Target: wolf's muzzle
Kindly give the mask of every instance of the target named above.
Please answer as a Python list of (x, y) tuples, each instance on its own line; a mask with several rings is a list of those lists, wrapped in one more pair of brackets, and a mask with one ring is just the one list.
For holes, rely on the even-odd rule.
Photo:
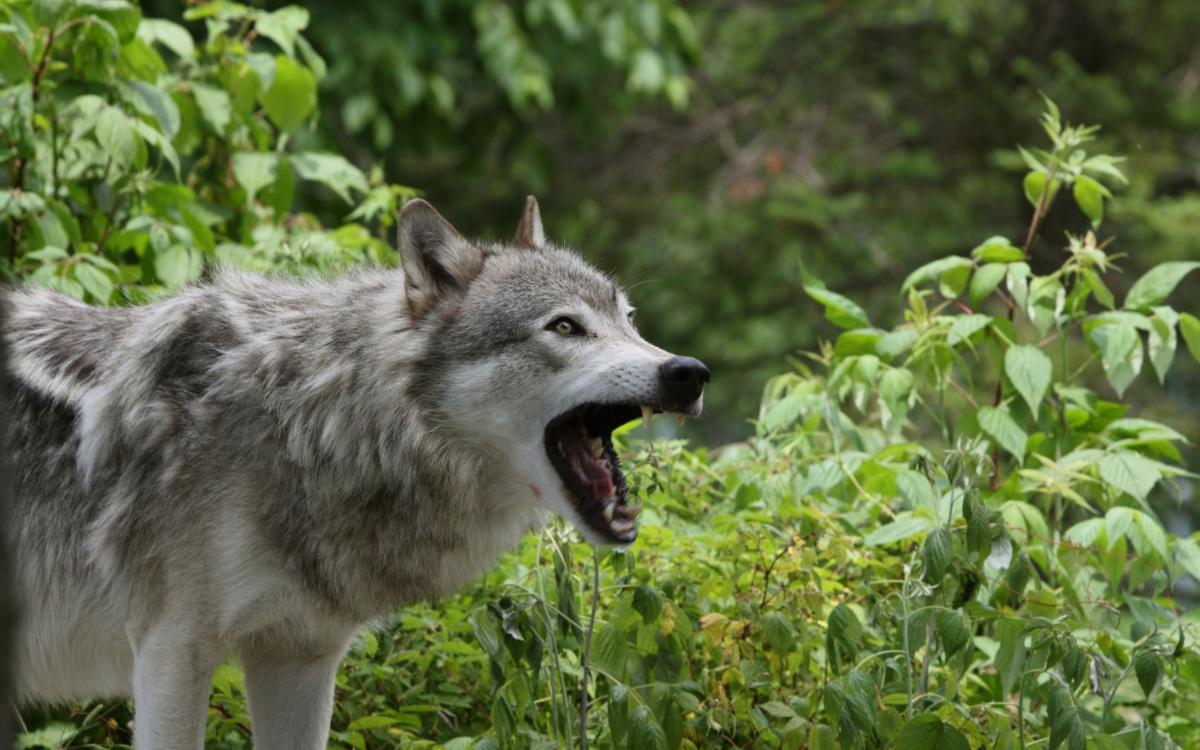
[(709, 369), (701, 362), (693, 357), (675, 356), (660, 365), (660, 378), (665, 391), (669, 398), (683, 404), (690, 403), (700, 398), (705, 384), (710, 380)]

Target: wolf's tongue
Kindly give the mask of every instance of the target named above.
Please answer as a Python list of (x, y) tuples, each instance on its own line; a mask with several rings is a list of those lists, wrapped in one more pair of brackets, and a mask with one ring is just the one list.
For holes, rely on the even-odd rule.
[(610, 469), (605, 461), (595, 458), (581, 430), (566, 430), (562, 443), (569, 466), (582, 483), (589, 488), (595, 498), (607, 498), (615, 493)]

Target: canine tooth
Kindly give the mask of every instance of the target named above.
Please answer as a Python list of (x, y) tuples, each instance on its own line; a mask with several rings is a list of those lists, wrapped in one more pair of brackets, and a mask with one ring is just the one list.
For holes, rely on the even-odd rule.
[(643, 425), (648, 429), (650, 426), (653, 414), (653, 410), (650, 406), (642, 405), (640, 406), (643, 418)]
[(598, 438), (589, 438), (587, 442), (589, 448), (595, 457), (599, 459), (603, 456), (603, 444), (601, 439), (597, 437)]
[(641, 512), (643, 508), (641, 505), (630, 505), (622, 507), (622, 515), (626, 518), (630, 520), (636, 519)]
[(679, 426), (682, 427), (685, 422), (686, 415), (679, 413), (673, 413), (676, 419)]
[(603, 514), (605, 519), (609, 524), (613, 523), (615, 509), (616, 505), (611, 503), (604, 506)]

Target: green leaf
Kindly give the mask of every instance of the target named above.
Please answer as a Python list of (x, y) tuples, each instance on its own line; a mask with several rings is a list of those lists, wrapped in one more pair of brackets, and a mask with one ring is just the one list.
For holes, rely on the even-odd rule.
[(107, 24), (113, 29), (121, 43), (127, 42), (133, 38), (141, 20), (141, 10), (135, 5), (123, 0), (74, 0), (63, 5), (70, 8), (68, 15), (75, 17), (90, 16)]
[(948, 299), (958, 298), (967, 287), (971, 272), (974, 268), (969, 265), (956, 265), (942, 272), (939, 281), (939, 292)]
[[(1028, 172), (1023, 181), (1023, 188), (1028, 201), (1036, 208), (1041, 202), (1043, 192), (1046, 188), (1047, 176), (1044, 172)], [(1049, 188), (1049, 194), (1046, 198), (1047, 205), (1051, 199), (1052, 200), (1060, 185), (1060, 181), (1056, 178), (1051, 184)]]
[(1179, 328), (1189, 351), (1197, 362), (1200, 362), (1200, 319), (1189, 313), (1180, 313)]
[(964, 735), (957, 729), (934, 714), (919, 714), (907, 722), (901, 729), (894, 741), (895, 750), (970, 750), (970, 745)]
[(191, 34), (183, 27), (173, 22), (161, 19), (142, 19), (137, 29), (137, 37), (149, 45), (160, 43), (181, 59), (190, 59), (194, 53), (194, 44)]
[(1099, 154), (1088, 158), (1081, 165), (1084, 170), (1094, 173), (1112, 177), (1122, 183), (1127, 184), (1128, 180), (1116, 165), (1124, 161), (1124, 157), (1116, 157), (1105, 154)]
[(1147, 340), (1147, 352), (1159, 381), (1163, 383), (1175, 356), (1177, 345), (1176, 326), (1179, 320), (1179, 315), (1170, 307), (1155, 307), (1154, 315), (1151, 319), (1152, 327)]
[(154, 260), (154, 267), (157, 278), (164, 284), (171, 287), (177, 287), (185, 285), (194, 279), (193, 264), (190, 252), (183, 246), (176, 244), (169, 247), (164, 251), (155, 253)]
[(926, 539), (922, 549), (922, 560), (924, 564), (925, 578), (928, 582), (937, 584), (948, 571), (952, 556), (952, 542), (948, 531), (942, 527), (937, 527), (930, 532)]
[(838, 750), (838, 746), (835, 733), (832, 728), (825, 724), (815, 724), (810, 732), (808, 739), (808, 746), (809, 750)]
[(302, 178), (319, 182), (326, 185), (348, 203), (354, 203), (350, 190), (364, 193), (368, 191), (367, 179), (360, 170), (340, 155), (317, 152), (306, 152), (293, 155), (292, 164), (296, 171)]
[(1200, 583), (1200, 545), (1189, 539), (1177, 539), (1174, 544), (1174, 553), (1177, 564)]
[(918, 334), (911, 330), (897, 330), (888, 333), (879, 338), (875, 345), (875, 353), (887, 360), (897, 356), (907, 350), (918, 338)]
[(1009, 348), (1005, 354), (1004, 363), (1005, 372), (1010, 381), (1029, 407), (1032, 414), (1036, 417), (1041, 403), (1049, 386), (1052, 375), (1052, 363), (1048, 356), (1035, 346), (1026, 344)]
[(629, 694), (628, 690), (624, 685), (609, 681), (609, 696), (608, 719), (610, 733), (615, 747), (622, 744), (627, 732), (629, 721), (628, 701)]
[(970, 260), (959, 256), (949, 256), (923, 265), (908, 275), (901, 287), (902, 293), (907, 292), (910, 288), (935, 278), (941, 278), (944, 273), (954, 268), (964, 268), (968, 274), (972, 265)]
[(1091, 269), (1086, 268), (1081, 270), (1081, 274), (1092, 293), (1100, 303), (1110, 310), (1114, 309), (1115, 305), (1115, 301), (1114, 296), (1097, 273)]
[(233, 105), (229, 94), (223, 89), (201, 83), (195, 83), (192, 87), (192, 94), (205, 121), (218, 133), (223, 133), (232, 118)]
[(768, 715), (777, 718), (788, 719), (796, 717), (796, 711), (789, 706), (779, 701), (769, 701), (758, 705), (758, 708)]
[(928, 531), (934, 526), (934, 522), (927, 518), (914, 515), (910, 513), (900, 513), (892, 522), (876, 528), (869, 533), (863, 541), (866, 546), (881, 546), (904, 540)]
[(377, 714), (373, 715), (362, 716), (355, 719), (347, 726), (347, 731), (380, 729), (391, 726), (399, 722), (399, 718)]
[(770, 612), (763, 618), (762, 622), (767, 640), (774, 652), (783, 655), (789, 653), (795, 649), (795, 632), (789, 619), (779, 612)]
[(940, 610), (937, 617), (937, 633), (946, 654), (950, 656), (955, 654), (969, 642), (971, 634), (962, 616), (959, 612), (951, 610)]
[(233, 155), (232, 163), (235, 180), (243, 187), (247, 194), (247, 203), (252, 202), (254, 197), (260, 190), (273, 183), (277, 179), (279, 159), (278, 155), (273, 153), (253, 152), (240, 152)]
[(1114, 453), (1106, 453), (1098, 461), (1099, 474), (1105, 483), (1140, 500), (1144, 500), (1160, 478), (1160, 473), (1156, 463), (1135, 452), (1122, 450)]
[(1135, 327), (1126, 321), (1113, 324), (1101, 325), (1092, 330), (1090, 336), (1101, 348), (1102, 362), (1103, 368), (1110, 383), (1120, 396), (1139, 374), (1143, 360), (1143, 353), (1140, 338)]
[(659, 725), (645, 705), (639, 705), (630, 713), (628, 730), (629, 738), (627, 747), (631, 750), (667, 750), (667, 740), (663, 728)]
[(878, 329), (866, 328), (862, 328), (845, 331), (839, 335), (835, 345), (835, 354), (840, 357), (846, 357), (873, 353), (877, 344), (882, 339), (882, 334)]
[(983, 431), (995, 440), (1003, 448), (1019, 460), (1023, 460), (1028, 436), (1012, 417), (1006, 407), (998, 407), (984, 406), (978, 410), (978, 422)]
[(879, 385), (880, 396), (890, 404), (896, 405), (908, 398), (914, 384), (914, 376), (911, 371), (901, 368), (891, 368), (880, 378)]
[(992, 542), (991, 525), (985, 513), (979, 511), (967, 522), (967, 547), (981, 561), (987, 559), (992, 549)]
[(137, 141), (133, 126), (125, 114), (115, 107), (109, 106), (102, 109), (97, 118), (94, 131), (98, 142), (107, 156), (112, 159), (113, 164), (123, 170), (128, 169), (137, 154)]
[(1103, 218), (1104, 197), (1112, 197), (1110, 192), (1102, 184), (1087, 176), (1081, 175), (1075, 179), (1073, 187), (1073, 195), (1080, 209), (1092, 222), (1093, 227), (1098, 227)]
[(1003, 695), (1011, 694), (1024, 668), (1026, 649), (1024, 641), (1024, 621), (1002, 618), (995, 623), (995, 637), (1000, 642), (993, 661), (1000, 675)]
[(623, 632), (611, 623), (607, 623), (594, 633), (591, 654), (592, 664), (608, 676), (618, 680), (623, 680), (625, 675), (625, 664), (628, 653), (626, 638)]
[(823, 305), (827, 319), (842, 328), (848, 329), (869, 327), (870, 323), (865, 311), (857, 304), (845, 297), (827, 289), (817, 280), (805, 277), (804, 291), (815, 300)]
[(275, 74), (269, 89), (262, 96), (262, 103), (270, 119), (281, 131), (290, 132), (300, 125), (316, 107), (316, 80), (309, 70), (289, 57), (281, 55), (275, 58)]
[(69, 256), (65, 249), (61, 247), (49, 245), (34, 251), (23, 254), (25, 258), (46, 262), (65, 259)]
[(471, 615), (471, 624), (475, 637), (486, 654), (494, 658), (499, 656), (503, 645), (503, 635), (500, 623), (496, 615), (486, 608), (480, 608)]
[(977, 269), (972, 277), (968, 292), (971, 305), (976, 307), (985, 299), (992, 294), (1006, 275), (1008, 268), (1007, 264), (1001, 263), (989, 263)]
[(829, 616), (826, 637), (826, 647), (832, 661), (836, 667), (842, 660), (852, 658), (857, 651), (862, 640), (863, 632), (861, 623), (852, 609), (843, 603), (835, 606)]
[(255, 22), (255, 28), (258, 34), (275, 42), (290, 57), (294, 56), (296, 44), (301, 31), (307, 27), (310, 19), (309, 12), (304, 8), (292, 5), (284, 7), (273, 12), (260, 16)]
[(1146, 650), (1141, 650), (1134, 658), (1134, 669), (1139, 685), (1148, 699), (1157, 683), (1162, 672), (1161, 658), (1153, 652)]
[(1125, 299), (1124, 308), (1128, 310), (1142, 310), (1161, 304), (1188, 273), (1200, 267), (1200, 261), (1175, 261), (1160, 264), (1143, 275), (1130, 289)]
[(947, 344), (952, 347), (967, 340), (975, 334), (984, 329), (992, 322), (992, 316), (984, 314), (975, 313), (955, 317), (947, 335)]
[(1031, 272), (1029, 265), (1023, 261), (1009, 264), (1006, 280), (1006, 286), (1019, 308), (1024, 308), (1028, 300), (1029, 279)]
[(1023, 250), (1019, 247), (1013, 245), (1007, 238), (1000, 236), (993, 236), (973, 249), (971, 254), (974, 259), (985, 264), (1021, 261), (1025, 259)]
[(909, 397), (914, 384), (914, 377), (911, 371), (901, 368), (891, 368), (885, 372), (879, 381), (880, 415), (884, 428), (890, 430), (898, 428), (902, 423), (909, 410)]
[(180, 115), (178, 107), (168, 94), (160, 89), (142, 81), (132, 80), (125, 84), (137, 94), (138, 98), (135, 102), (140, 109), (150, 114), (158, 124), (158, 128), (167, 139), (171, 139), (178, 133), (180, 126)]
[(639, 584), (633, 593), (632, 603), (634, 608), (641, 616), (645, 623), (652, 623), (656, 621), (662, 608), (662, 598), (658, 592), (646, 584)]
[(84, 288), (96, 303), (106, 305), (110, 301), (114, 286), (107, 274), (92, 265), (80, 264), (74, 268), (74, 277)]

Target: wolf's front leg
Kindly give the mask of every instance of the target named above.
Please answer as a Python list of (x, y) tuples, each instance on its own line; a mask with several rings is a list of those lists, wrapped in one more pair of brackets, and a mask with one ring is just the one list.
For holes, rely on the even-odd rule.
[(181, 635), (179, 628), (163, 625), (150, 629), (133, 641), (134, 659), (133, 689), (134, 695), (134, 750), (197, 750), (203, 748), (206, 717), (213, 673), (218, 660), (214, 652)]
[(252, 723), (255, 750), (321, 750), (327, 746), (337, 667), (347, 645), (345, 641), (304, 653), (247, 645), (241, 649), (241, 657), (245, 671), (245, 684)]

